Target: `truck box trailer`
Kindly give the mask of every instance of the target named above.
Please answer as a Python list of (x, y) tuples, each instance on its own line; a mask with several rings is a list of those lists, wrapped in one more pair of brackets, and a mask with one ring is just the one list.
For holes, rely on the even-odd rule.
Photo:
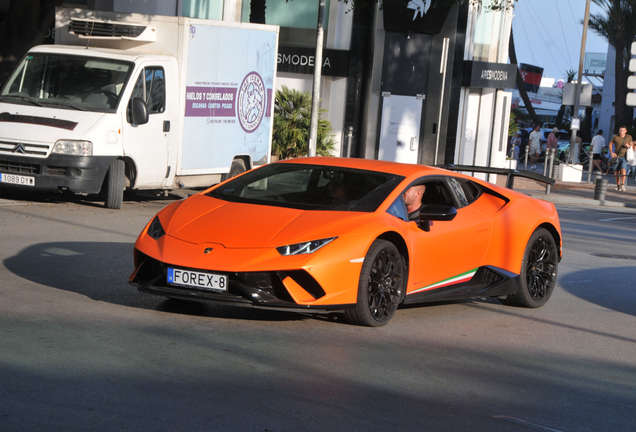
[(270, 161), (278, 35), (278, 26), (236, 23), (177, 17), (114, 13), (79, 9), (57, 8), (55, 45), (38, 45), (29, 51), (6, 82), (0, 93), (0, 186), (89, 194), (105, 192), (107, 208), (121, 208), (124, 189), (170, 189), (211, 185), (221, 179)]

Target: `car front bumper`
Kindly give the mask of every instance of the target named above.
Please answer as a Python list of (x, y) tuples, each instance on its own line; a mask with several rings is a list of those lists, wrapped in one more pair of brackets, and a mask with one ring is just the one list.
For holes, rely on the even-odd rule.
[(105, 176), (112, 161), (117, 158), (113, 156), (76, 156), (52, 154), (46, 158), (37, 158), (12, 155), (8, 157), (0, 154), (0, 172), (4, 175), (17, 175), (31, 178), (34, 184), (28, 186), (17, 184), (2, 182), (0, 186), (18, 188), (31, 190), (60, 191), (68, 190), (74, 193), (83, 194), (96, 193), (100, 192)]
[[(313, 304), (326, 296), (326, 292), (316, 280), (306, 271), (302, 269), (281, 271), (233, 272), (216, 272), (228, 275), (229, 285), (225, 291), (217, 290), (202, 289), (194, 287), (173, 285), (168, 282), (167, 271), (168, 267), (174, 267), (135, 250), (136, 269), (130, 278), (130, 283), (143, 292), (179, 299), (197, 301), (230, 304), (238, 306), (280, 310), (314, 312), (338, 310), (354, 307), (355, 303), (347, 304)], [(200, 269), (191, 269), (177, 266), (182, 269), (201, 271)], [(299, 299), (305, 300), (299, 303)]]

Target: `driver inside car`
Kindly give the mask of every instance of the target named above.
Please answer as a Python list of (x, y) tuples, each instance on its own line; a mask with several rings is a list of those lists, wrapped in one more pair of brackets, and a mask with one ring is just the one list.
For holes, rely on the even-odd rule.
[(409, 221), (419, 221), (419, 215), (422, 205), (422, 198), (426, 189), (426, 185), (415, 185), (406, 190), (403, 195), (404, 202), (407, 208), (408, 216)]

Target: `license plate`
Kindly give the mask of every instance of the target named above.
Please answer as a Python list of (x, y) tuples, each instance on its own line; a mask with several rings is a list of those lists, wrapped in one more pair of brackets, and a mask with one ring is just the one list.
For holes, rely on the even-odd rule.
[(30, 186), (35, 187), (35, 177), (0, 173), (0, 183), (6, 183), (19, 185), (26, 186)]
[(226, 275), (223, 275), (173, 268), (168, 267), (167, 280), (168, 284), (197, 288), (205, 290), (227, 291), (228, 279)]

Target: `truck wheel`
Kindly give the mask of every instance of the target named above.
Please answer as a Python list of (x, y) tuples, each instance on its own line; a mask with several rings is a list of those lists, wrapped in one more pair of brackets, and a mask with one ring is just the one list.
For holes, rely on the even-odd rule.
[(241, 159), (235, 159), (232, 164), (229, 172), (227, 176), (228, 179), (236, 176), (246, 171), (246, 169), (245, 162)]
[(105, 193), (106, 191), (105, 207), (112, 209), (122, 209), (125, 178), (125, 165), (124, 161), (117, 159), (112, 162), (107, 173), (106, 186)]

